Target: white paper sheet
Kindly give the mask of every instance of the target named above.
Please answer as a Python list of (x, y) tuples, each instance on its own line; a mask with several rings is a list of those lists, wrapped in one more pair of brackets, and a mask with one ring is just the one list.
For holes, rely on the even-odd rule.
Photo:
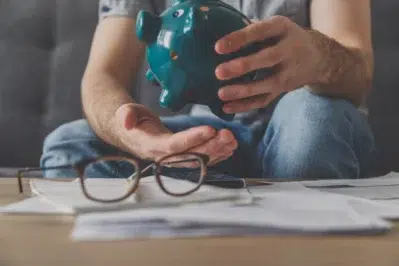
[[(79, 216), (76, 221), (74, 230), (71, 236), (74, 241), (88, 241), (132, 238), (163, 237), (190, 236), (194, 234), (217, 235), (245, 235), (253, 233), (307, 233), (315, 234), (336, 233), (365, 234), (386, 232), (391, 229), (391, 224), (373, 215), (363, 215), (355, 210), (348, 202), (345, 196), (315, 192), (290, 192), (270, 192), (267, 197), (257, 198), (254, 203), (224, 202), (181, 206), (177, 207), (144, 209), (106, 213), (85, 214)], [(363, 208), (367, 201), (363, 200)], [(370, 206), (374, 205), (370, 201)]]
[[(127, 207), (136, 203), (137, 194), (136, 194), (122, 202), (105, 204), (93, 201), (85, 197), (78, 179), (71, 182), (64, 182), (42, 179), (32, 179), (30, 182), (32, 193), (38, 196), (43, 200), (53, 205), (59, 209), (67, 209), (73, 212), (78, 212), (82, 210), (93, 211), (107, 209), (121, 209)], [(107, 179), (87, 179), (87, 184), (91, 190), (95, 191), (95, 195), (104, 195), (104, 197), (109, 197), (113, 195), (119, 197), (125, 193), (127, 184), (126, 180), (118, 179), (111, 180)]]
[(298, 182), (300, 183), (307, 186), (320, 186), (325, 187), (323, 186), (345, 185), (350, 185), (358, 187), (380, 185), (398, 185), (399, 183), (399, 173), (393, 172), (383, 176), (370, 178), (360, 179), (344, 179), (322, 180), (318, 180), (302, 181)]
[[(203, 185), (199, 190), (189, 196), (179, 197), (169, 196), (161, 190), (156, 182), (154, 177), (149, 177), (140, 180), (140, 184), (133, 196), (122, 202), (114, 203), (100, 203), (92, 201), (84, 196), (80, 183), (76, 180), (68, 183), (56, 181), (36, 179), (31, 181), (31, 186), (32, 192), (39, 196), (44, 200), (58, 208), (65, 209), (69, 209), (76, 213), (92, 212), (97, 211), (107, 211), (137, 208), (147, 208), (151, 206), (164, 206), (184, 204), (192, 202), (202, 202), (233, 199), (242, 196), (242, 193), (248, 193), (244, 190), (230, 190)], [(124, 195), (128, 189), (128, 185), (126, 179), (88, 179), (85, 187), (90, 187), (90, 191), (95, 191), (96, 196), (102, 198), (116, 198)], [(186, 188), (193, 188), (193, 184), (183, 180), (178, 180), (166, 177), (162, 177), (162, 181), (173, 191), (181, 191)]]
[[(246, 190), (230, 190), (207, 186), (203, 186), (196, 192), (190, 196), (184, 197), (175, 197), (165, 194), (152, 177), (141, 179), (138, 191), (133, 197), (121, 203), (113, 204), (108, 204), (94, 202), (86, 198), (82, 193), (79, 180), (75, 180), (70, 182), (62, 182), (50, 180), (38, 179), (32, 180), (30, 184), (34, 197), (0, 208), (0, 213), (13, 213), (74, 214), (99, 211), (107, 211), (137, 208), (147, 208), (153, 206), (174, 206), (182, 204), (235, 199), (239, 198), (248, 194)], [(109, 180), (105, 179), (92, 180), (86, 180), (92, 189), (96, 189), (96, 195), (106, 194), (109, 197), (112, 193), (116, 195), (123, 194), (126, 180), (116, 179)], [(169, 188), (174, 188), (181, 189), (187, 186), (186, 182), (173, 179), (163, 178), (163, 182), (167, 182)], [(122, 187), (123, 191), (119, 191)]]
[(307, 181), (300, 182), (300, 184), (308, 188), (328, 192), (340, 194), (345, 195), (349, 195), (374, 200), (383, 201), (387, 203), (397, 204), (399, 199), (399, 173), (392, 172), (387, 175), (380, 177), (365, 179), (339, 180), (329, 180)]
[[(19, 214), (50, 214), (71, 215), (75, 215), (75, 210), (68, 208), (63, 208), (50, 203), (42, 198), (37, 196), (22, 201), (16, 202), (0, 208), (0, 213)], [(399, 219), (399, 199), (395, 202), (373, 201), (365, 200), (358, 198), (347, 197), (348, 204), (357, 212), (362, 215), (378, 217), (391, 220), (395, 220)], [(257, 187), (257, 193), (252, 193), (261, 197), (264, 195)], [(275, 191), (284, 191), (281, 186), (277, 186)], [(263, 190), (267, 190), (270, 191), (269, 188), (264, 187)], [(288, 187), (288, 191), (292, 187)]]
[(335, 193), (339, 194), (348, 195), (359, 197), (376, 200), (386, 200), (384, 201), (399, 200), (399, 185), (397, 186), (382, 186), (360, 187), (347, 187), (325, 188), (320, 188), (319, 190)]
[[(328, 233), (368, 234), (385, 232), (391, 230), (391, 224), (386, 219), (399, 219), (399, 199), (377, 200), (369, 200), (365, 198), (377, 195), (394, 196), (399, 180), (397, 172), (384, 177), (364, 180), (330, 180), (278, 183), (268, 186), (250, 187), (250, 194), (246, 190), (228, 190), (204, 186), (190, 198), (176, 198), (164, 194), (152, 178), (142, 179), (139, 192), (124, 205), (114, 206), (98, 204), (82, 199), (81, 189), (78, 182), (60, 183), (55, 181), (37, 180), (32, 183), (32, 188), (40, 196), (1, 208), (0, 212), (13, 213), (42, 213), (79, 214), (71, 238), (76, 241), (90, 241), (141, 238), (188, 237), (195, 236), (244, 235), (278, 233), (309, 233), (313, 234)], [(103, 180), (92, 180), (100, 193), (108, 193), (113, 191), (113, 186), (119, 186), (123, 180)], [(345, 193), (339, 190), (348, 188), (352, 190), (361, 189), (356, 192)], [(249, 195), (255, 196), (256, 200), (251, 203)], [(181, 186), (172, 179), (170, 185)], [(98, 213), (89, 213), (94, 210)], [(358, 197), (351, 196), (355, 193)]]
[(75, 212), (69, 208), (64, 208), (58, 207), (45, 201), (41, 197), (34, 197), (30, 198), (14, 203), (8, 205), (0, 208), (0, 213), (17, 214), (56, 214), (60, 215), (61, 214), (71, 215)]

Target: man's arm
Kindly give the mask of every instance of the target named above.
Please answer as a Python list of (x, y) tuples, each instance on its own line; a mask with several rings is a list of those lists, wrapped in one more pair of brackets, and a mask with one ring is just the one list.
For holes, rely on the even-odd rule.
[(320, 73), (314, 83), (310, 86), (312, 90), (324, 94), (332, 95), (349, 99), (357, 105), (360, 104), (371, 88), (372, 84), (373, 70), (373, 52), (371, 36), (370, 0), (313, 0), (311, 6), (311, 26), (314, 31), (311, 32), (315, 44), (318, 48), (322, 55), (318, 67), (318, 72)]
[(137, 74), (143, 60), (145, 46), (137, 39), (134, 30), (135, 21), (131, 18), (121, 17), (110, 17), (100, 22), (95, 33), (88, 64), (82, 82), (82, 99), (84, 111), (91, 126), (100, 138), (113, 145), (140, 158), (154, 160), (173, 153), (179, 153), (187, 151), (201, 153), (209, 155), (209, 165), (213, 165), (230, 157), (237, 147), (237, 142), (231, 131), (225, 129), (217, 130), (207, 126), (199, 126), (174, 134), (167, 129), (160, 119), (147, 108), (134, 102), (128, 90), (132, 81), (137, 78)]
[(119, 107), (125, 104), (134, 102), (127, 89), (134, 80), (143, 60), (144, 50), (144, 46), (136, 37), (133, 30), (135, 23), (134, 19), (125, 17), (106, 18), (100, 22), (95, 32), (91, 50), (87, 67), (82, 80), (82, 98), (83, 108), (88, 121), (98, 136), (109, 143), (119, 147), (119, 148), (126, 149), (122, 143), (116, 122), (116, 112)]

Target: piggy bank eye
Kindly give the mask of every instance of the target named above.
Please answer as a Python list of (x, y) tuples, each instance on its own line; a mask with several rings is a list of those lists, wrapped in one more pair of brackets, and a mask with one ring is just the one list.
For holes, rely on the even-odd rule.
[(183, 15), (184, 14), (184, 10), (182, 9), (180, 9), (178, 10), (173, 13), (173, 17), (176, 18), (177, 18)]

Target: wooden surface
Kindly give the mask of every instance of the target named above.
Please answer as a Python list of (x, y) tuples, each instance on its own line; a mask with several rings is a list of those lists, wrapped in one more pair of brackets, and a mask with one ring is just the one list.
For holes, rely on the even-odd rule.
[[(73, 243), (68, 239), (73, 223), (73, 217), (42, 216), (23, 216), (0, 215), (0, 266), (15, 266), (19, 265), (38, 266), (54, 265), (59, 266), (81, 266), (96, 265), (123, 266), (152, 265), (156, 266), (175, 265), (251, 265), (274, 266), (285, 265), (306, 266), (319, 265), (382, 266), (386, 265), (399, 266), (399, 235), (397, 231), (384, 236), (363, 237), (280, 237), (238, 238), (206, 239), (193, 239), (113, 242), (97, 243)], [(23, 198), (16, 193), (15, 180), (9, 179), (0, 179), (0, 206)]]

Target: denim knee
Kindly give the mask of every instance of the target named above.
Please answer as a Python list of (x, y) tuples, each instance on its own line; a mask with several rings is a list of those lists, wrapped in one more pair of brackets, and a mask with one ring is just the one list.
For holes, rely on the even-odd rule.
[(265, 134), (258, 148), (260, 168), (264, 177), (288, 178), (292, 177), (309, 178), (360, 178), (366, 174), (373, 146), (373, 137), (367, 121), (354, 105), (345, 100), (321, 96), (313, 93), (306, 89), (299, 89), (285, 95), (277, 105)]
[[(45, 138), (43, 146), (43, 152), (40, 161), (41, 167), (50, 167), (73, 164), (85, 158), (92, 158), (101, 155), (105, 149), (110, 149), (110, 147), (98, 138), (89, 125), (87, 121), (82, 119), (64, 124), (59, 127), (52, 132)], [(59, 176), (66, 173), (61, 171), (50, 171), (54, 177)]]
[(74, 121), (62, 125), (57, 128), (53, 131), (45, 138), (43, 146), (43, 151), (49, 150), (55, 146), (61, 145), (79, 139), (97, 139), (96, 135), (89, 125), (86, 119), (82, 119)]

